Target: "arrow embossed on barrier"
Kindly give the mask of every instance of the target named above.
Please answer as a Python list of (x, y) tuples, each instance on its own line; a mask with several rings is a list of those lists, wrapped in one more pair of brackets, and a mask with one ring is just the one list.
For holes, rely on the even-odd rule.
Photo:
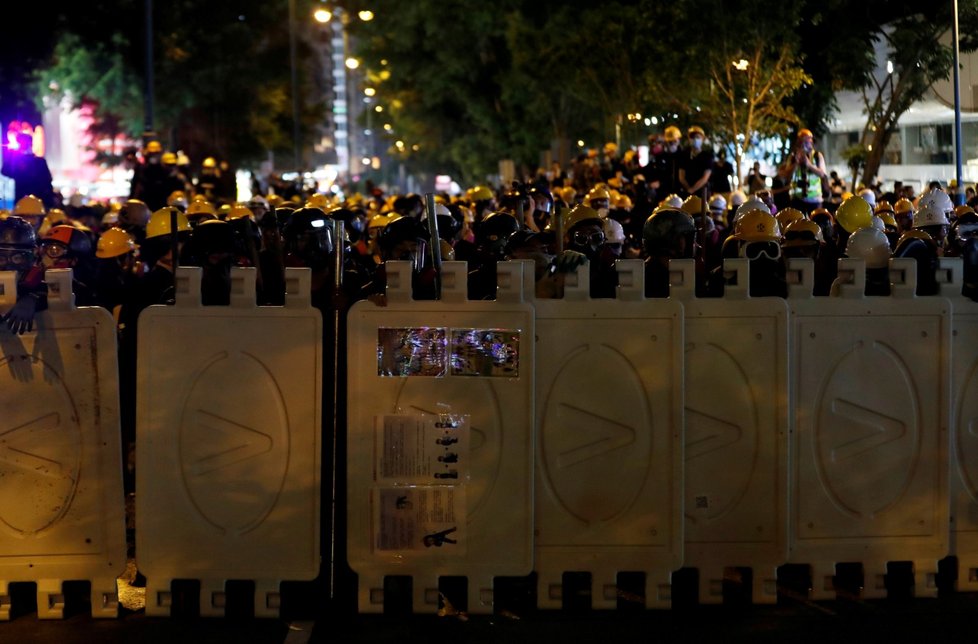
[(686, 407), (687, 417), (687, 425), (686, 460), (691, 460), (720, 450), (739, 441), (744, 433), (742, 428), (735, 424), (697, 410)]
[(62, 463), (40, 455), (36, 452), (39, 448), (50, 447), (52, 443), (52, 432), (60, 428), (60, 414), (52, 412), (0, 434), (0, 461), (42, 476), (60, 478), (64, 473), (64, 467)]
[(635, 429), (617, 421), (566, 403), (562, 403), (561, 407), (572, 412), (571, 418), (579, 422), (570, 424), (576, 425), (573, 433), (584, 435), (590, 439), (560, 453), (556, 460), (557, 465), (563, 469), (600, 456), (609, 452), (629, 445), (635, 442), (636, 433)]
[(831, 452), (833, 462), (839, 462), (847, 460), (876, 449), (884, 445), (898, 440), (906, 435), (907, 427), (902, 421), (843, 399), (834, 399), (831, 404), (831, 410), (834, 415), (846, 420), (855, 425), (867, 429), (867, 433), (835, 446)]
[(193, 475), (202, 475), (237, 464), (269, 452), (273, 446), (272, 437), (265, 433), (219, 416), (205, 410), (197, 410), (197, 425), (204, 434), (213, 436), (215, 442), (222, 444), (231, 444), (229, 448), (199, 458), (192, 465)]

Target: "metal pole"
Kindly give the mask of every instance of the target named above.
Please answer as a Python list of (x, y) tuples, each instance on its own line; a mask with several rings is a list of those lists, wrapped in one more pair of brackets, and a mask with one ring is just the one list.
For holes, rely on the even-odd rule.
[(291, 78), (292, 107), (294, 162), (294, 168), (296, 172), (301, 172), (301, 156), (299, 111), (299, 95), (297, 61), (296, 26), (296, 15), (295, 0), (289, 0), (288, 7), (290, 64)]
[(432, 266), (435, 272), (434, 277), (435, 299), (440, 299), (441, 295), (441, 257), (440, 240), (435, 206), (434, 193), (425, 193), (426, 209), (426, 214), (429, 232), (429, 241), (431, 249)]
[(959, 33), (958, 4), (957, 0), (953, 0), (953, 31), (952, 35), (954, 52), (953, 63), (954, 102), (955, 120), (955, 149), (956, 171), (956, 188), (953, 197), (956, 205), (962, 205), (964, 201), (964, 191), (962, 183), (962, 132), (960, 98), (959, 65)]
[(153, 0), (145, 0), (144, 6), (145, 30), (144, 38), (145, 42), (145, 81), (144, 104), (144, 132), (147, 136), (154, 131), (154, 63), (153, 40)]
[(334, 238), (334, 281), (333, 286), (334, 292), (331, 304), (332, 312), (332, 337), (333, 341), (332, 352), (333, 370), (331, 460), (330, 468), (331, 482), (330, 551), (330, 598), (335, 599), (337, 594), (336, 590), (337, 550), (337, 501), (340, 497), (338, 491), (338, 472), (341, 424), (341, 417), (339, 411), (341, 401), (340, 378), (345, 376), (341, 371), (342, 365), (340, 357), (341, 346), (342, 318), (346, 308), (346, 302), (343, 296), (343, 281), (345, 238), (344, 221), (334, 220), (332, 233)]

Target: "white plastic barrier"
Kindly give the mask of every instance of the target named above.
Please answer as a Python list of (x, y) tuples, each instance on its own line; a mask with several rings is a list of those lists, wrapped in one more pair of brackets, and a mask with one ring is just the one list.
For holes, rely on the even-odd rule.
[(951, 352), (953, 404), (951, 410), (951, 485), (950, 490), (952, 538), (951, 554), (958, 557), (958, 589), (971, 592), (978, 591), (978, 303), (962, 296), (963, 269), (961, 259), (941, 259), (941, 294), (950, 299), (953, 307)]
[(685, 567), (698, 569), (700, 603), (721, 603), (725, 569), (735, 567), (752, 568), (752, 594), (754, 603), (774, 603), (777, 598), (777, 568), (787, 560), (787, 499), (786, 492), (788, 429), (788, 376), (787, 303), (779, 297), (751, 298), (748, 294), (749, 261), (745, 259), (727, 259), (723, 265), (726, 272), (736, 276), (736, 285), (727, 285), (722, 299), (694, 297), (694, 260), (673, 261), (669, 269), (683, 277), (671, 289), (671, 294), (682, 301), (685, 311)]
[[(108, 311), (93, 307), (74, 308), (70, 270), (50, 270), (45, 274), (49, 287), (48, 311), (37, 314), (34, 332), (16, 336), (0, 323), (0, 620), (10, 619), (9, 582), (37, 582), (37, 608), (40, 619), (62, 618), (64, 605), (63, 580), (90, 580), (93, 617), (116, 618), (118, 611), (116, 579), (127, 565), (122, 480), (115, 325)], [(16, 300), (15, 273), (0, 273), (0, 312), (6, 313)]]
[(840, 260), (839, 272), (845, 283), (838, 298), (811, 298), (812, 266), (809, 260), (791, 260), (790, 273), (803, 278), (790, 288), (792, 409), (794, 414), (789, 535), (790, 562), (811, 565), (815, 598), (833, 598), (836, 563), (862, 563), (864, 574), (864, 598), (884, 596), (887, 562), (913, 561), (917, 596), (936, 594), (936, 564), (948, 551), (947, 435), (949, 398), (950, 301), (942, 297), (916, 298), (914, 260), (891, 260), (891, 297), (864, 297), (865, 273), (862, 260)]
[(306, 269), (287, 269), (287, 300), (284, 307), (255, 306), (255, 269), (233, 269), (230, 306), (201, 306), (199, 268), (179, 268), (176, 306), (153, 306), (143, 312), (139, 320), (137, 420), (137, 552), (139, 568), (147, 577), (147, 615), (165, 615), (170, 612), (172, 579), (200, 579), (200, 614), (223, 615), (226, 580), (255, 580), (255, 616), (277, 616), (280, 605), (279, 583), (283, 580), (312, 580), (319, 572), (321, 399), (323, 366), (321, 313), (310, 305), (310, 272)]
[(498, 301), (467, 301), (466, 263), (444, 262), (441, 301), (412, 301), (410, 263), (387, 262), (387, 307), (359, 301), (348, 314), (348, 560), (359, 576), (359, 610), (378, 613), (384, 606), (384, 576), (411, 575), (414, 612), (436, 611), (439, 603), (438, 579), (442, 576), (468, 576), (468, 611), (479, 614), (493, 611), (493, 577), (528, 575), (532, 570), (534, 320), (533, 309), (523, 301), (520, 262), (498, 264)]
[[(617, 299), (590, 300), (587, 264), (568, 276), (563, 300), (534, 300), (537, 317), (537, 427), (536, 570), (538, 574), (538, 607), (559, 608), (563, 602), (563, 573), (582, 572), (591, 574), (591, 601), (594, 608), (615, 608), (619, 594), (617, 575), (621, 572), (645, 572), (645, 605), (664, 608), (671, 602), (670, 573), (682, 565), (683, 312), (680, 303), (673, 299), (644, 299), (644, 262), (629, 259), (617, 262), (620, 285)], [(524, 273), (532, 285), (532, 262)]]

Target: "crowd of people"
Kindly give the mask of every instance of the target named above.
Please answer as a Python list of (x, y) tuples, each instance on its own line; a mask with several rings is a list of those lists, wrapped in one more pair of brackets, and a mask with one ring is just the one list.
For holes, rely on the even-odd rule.
[(786, 260), (797, 256), (814, 261), (814, 295), (828, 296), (838, 289), (837, 260), (846, 256), (866, 261), (866, 295), (889, 295), (888, 259), (903, 256), (917, 261), (917, 294), (936, 294), (938, 259), (947, 255), (964, 258), (964, 295), (978, 300), (978, 204), (956, 206), (938, 183), (918, 197), (905, 191), (884, 193), (871, 187), (836, 195), (822, 156), (813, 148), (811, 132), (802, 129), (791, 155), (778, 167), (785, 185), (749, 177), (750, 194), (731, 188), (729, 163), (709, 151), (702, 128), (691, 127), (684, 147), (676, 127), (652, 137), (649, 163), (639, 166), (634, 149), (620, 156), (614, 144), (579, 158), (566, 170), (557, 166), (530, 181), (506, 186), (474, 186), (459, 196), (435, 195), (431, 203), (418, 194), (386, 195), (377, 188), (368, 194), (255, 194), (247, 203), (236, 203), (215, 163), (204, 162), (203, 181), (186, 182), (157, 144), (150, 143), (133, 178), (132, 199), (88, 204), (76, 195), (62, 208), (52, 208), (36, 195), (22, 195), (11, 212), (0, 212), (0, 270), (17, 272), (17, 302), (0, 316), (8, 331), (21, 334), (33, 330), (35, 316), (47, 306), (46, 270), (71, 268), (76, 305), (105, 307), (117, 321), (124, 437), (131, 447), (134, 440), (135, 365), (139, 314), (148, 306), (174, 303), (176, 266), (201, 267), (203, 305), (229, 304), (232, 267), (257, 268), (256, 302), (260, 305), (284, 305), (287, 267), (310, 268), (313, 305), (325, 312), (343, 312), (362, 298), (384, 305), (387, 260), (407, 260), (412, 266), (414, 299), (439, 298), (439, 261), (454, 260), (467, 262), (469, 299), (495, 299), (497, 262), (510, 259), (533, 261), (537, 298), (561, 298), (566, 276), (587, 263), (592, 298), (615, 298), (618, 284), (615, 262), (623, 258), (644, 259), (646, 297), (670, 296), (670, 259), (694, 259), (698, 297), (721, 297), (731, 277), (723, 268), (724, 258), (748, 259), (750, 295), (787, 297)]

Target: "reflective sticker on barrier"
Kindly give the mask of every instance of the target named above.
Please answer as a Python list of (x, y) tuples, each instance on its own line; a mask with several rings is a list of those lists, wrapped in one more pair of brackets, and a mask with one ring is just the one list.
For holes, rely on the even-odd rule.
[[(538, 601), (541, 608), (559, 608), (562, 604), (562, 576), (567, 571), (591, 572), (593, 607), (614, 608), (617, 602), (616, 580), (619, 572), (646, 572), (645, 603), (650, 606), (668, 606), (670, 573), (682, 566), (683, 540), (682, 496), (683, 360), (683, 308), (676, 299), (643, 300), (641, 279), (634, 283), (639, 296), (592, 300), (587, 297), (588, 276), (584, 265), (562, 300), (534, 299), (537, 316), (537, 417), (538, 437), (536, 570), (539, 578)], [(642, 263), (632, 259), (630, 277), (641, 275)]]
[[(468, 576), (470, 613), (493, 611), (493, 577), (522, 576), (532, 572), (533, 507), (533, 400), (535, 327), (532, 306), (522, 301), (522, 265), (501, 263), (497, 301), (468, 301), (465, 296), (467, 265), (463, 262), (444, 262), (442, 276), (442, 299), (438, 301), (413, 301), (410, 294), (410, 264), (389, 261), (387, 306), (381, 308), (367, 301), (354, 304), (348, 315), (348, 492), (347, 529), (348, 559), (359, 578), (359, 611), (381, 612), (384, 604), (384, 577), (392, 574), (413, 576), (414, 612), (437, 612), (439, 576)], [(452, 494), (457, 524), (430, 525), (401, 509), (401, 515), (415, 517), (410, 524), (388, 522), (388, 526), (412, 526), (415, 549), (378, 549), (381, 490), (410, 490), (411, 507), (436, 507), (430, 496)], [(438, 356), (433, 362), (446, 365), (442, 377), (418, 377), (421, 366), (401, 370), (378, 368), (378, 340), (391, 329), (390, 335), (392, 346), (416, 343), (404, 353)], [(430, 435), (413, 428), (396, 440), (377, 419), (415, 416), (414, 427), (433, 427), (447, 414), (467, 417), (465, 425)], [(398, 462), (392, 451), (403, 448), (406, 459)], [(405, 543), (394, 533), (386, 543)], [(384, 477), (384, 459), (393, 459)], [(405, 330), (428, 330), (426, 337)], [(396, 498), (390, 517), (397, 517)]]
[[(199, 579), (203, 587), (223, 586), (223, 579), (281, 580), (314, 578), (319, 572), (319, 495), (321, 410), (323, 367), (321, 314), (308, 305), (308, 283), (304, 297), (283, 307), (255, 307), (253, 298), (227, 306), (193, 306), (179, 290), (177, 305), (146, 308), (139, 320), (137, 426), (137, 549), (140, 569), (148, 578), (147, 613), (166, 614), (170, 608), (158, 599), (174, 578)], [(199, 269), (180, 269), (179, 277), (192, 288), (199, 280)], [(263, 598), (256, 598), (256, 611), (266, 615), (278, 613)], [(249, 269), (235, 269), (232, 279), (254, 278)], [(203, 601), (201, 612), (222, 612), (222, 608)]]
[(409, 376), (422, 376), (441, 377), (447, 374), (447, 330), (443, 328), (382, 328), (378, 329), (377, 346), (377, 363), (378, 375), (394, 377)]
[[(63, 580), (90, 580), (93, 617), (117, 617), (116, 578), (126, 567), (126, 558), (115, 323), (107, 310), (91, 307), (76, 309), (71, 305), (71, 271), (47, 271), (46, 280), (57, 288), (48, 310), (35, 316), (35, 332), (16, 336), (0, 323), (0, 551), (0, 620), (10, 619), (10, 602), (5, 590), (10, 582), (36, 582), (38, 586), (38, 615), (42, 618), (62, 618), (63, 602), (56, 601)], [(8, 291), (14, 293), (12, 273), (0, 273), (0, 281), (8, 282)]]
[[(753, 568), (753, 602), (771, 603), (777, 600), (776, 568), (787, 559), (787, 498), (786, 493), (788, 426), (788, 323), (786, 302), (779, 298), (698, 299), (690, 295), (682, 301), (685, 309), (686, 426), (685, 431), (685, 567), (698, 569), (700, 603), (722, 603), (724, 570), (732, 566)], [(747, 271), (746, 262), (726, 261), (727, 270)], [(747, 273), (737, 276), (737, 284), (749, 284)]]
[(481, 329), (451, 329), (451, 366), (452, 374), (458, 376), (477, 376), (503, 378), (519, 377), (519, 367), (520, 331)]
[(444, 483), (448, 484), (468, 480), (469, 455), (469, 441), (468, 417), (461, 415), (424, 416), (416, 415), (388, 415), (378, 418), (376, 443), (378, 447), (376, 472), (378, 480), (402, 485)]
[(814, 565), (816, 597), (833, 593), (830, 573), (837, 562), (863, 562), (867, 581), (864, 595), (871, 598), (885, 592), (881, 581), (888, 561), (914, 561), (918, 595), (937, 592), (932, 583), (937, 561), (948, 552), (947, 459), (946, 451), (949, 398), (950, 303), (944, 297), (866, 297), (850, 294), (844, 297), (789, 299), (792, 316), (792, 400), (795, 418), (791, 487), (790, 561)]
[(422, 555), (435, 552), (452, 556), (464, 556), (466, 549), (466, 515), (464, 487), (448, 486), (411, 486), (391, 488), (376, 488), (374, 496), (378, 514), (374, 543), (377, 550), (395, 553), (410, 553)]

